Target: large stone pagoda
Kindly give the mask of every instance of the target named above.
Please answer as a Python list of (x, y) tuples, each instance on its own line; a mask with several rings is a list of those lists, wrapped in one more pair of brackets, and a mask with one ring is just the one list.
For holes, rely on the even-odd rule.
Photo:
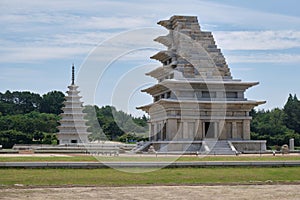
[(153, 103), (138, 108), (150, 114), (149, 128), (150, 126), (149, 135), (150, 142), (145, 145), (145, 151), (151, 145), (159, 152), (208, 152), (216, 154), (229, 154), (239, 151), (264, 151), (266, 141), (255, 141), (250, 139), (250, 124), (251, 116), (249, 116), (250, 110), (259, 105), (265, 103), (265, 101), (259, 101), (249, 100), (244, 96), (245, 90), (259, 83), (257, 82), (245, 82), (232, 78), (230, 70), (223, 55), (216, 45), (212, 33), (201, 30), (196, 16), (173, 16), (168, 20), (159, 21), (158, 24), (169, 30), (169, 34), (165, 36), (160, 36), (154, 40), (166, 46), (167, 50), (161, 51), (151, 57), (161, 62), (162, 66), (146, 74), (158, 80), (157, 84), (142, 91), (152, 95), (153, 99)]
[(82, 104), (84, 104), (79, 100), (83, 97), (79, 96), (78, 86), (75, 85), (74, 64), (72, 67), (72, 82), (70, 86), (68, 86), (69, 90), (65, 93), (69, 94), (65, 97), (64, 107), (62, 108), (63, 112), (61, 115), (60, 126), (58, 126), (59, 132), (57, 135), (59, 142), (60, 145), (71, 144), (84, 143), (88, 143), (88, 137), (86, 137), (90, 134), (87, 132), (87, 126), (85, 125), (86, 121), (84, 118), (85, 114), (83, 112), (83, 108)]

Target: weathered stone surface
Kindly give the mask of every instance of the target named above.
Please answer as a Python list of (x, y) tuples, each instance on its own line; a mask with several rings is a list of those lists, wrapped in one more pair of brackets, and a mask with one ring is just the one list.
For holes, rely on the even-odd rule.
[[(198, 22), (197, 17), (191, 16), (173, 16), (168, 20), (164, 20), (157, 23), (169, 29), (170, 33), (166, 36), (160, 36), (154, 40), (167, 46), (169, 51), (176, 55), (177, 58), (184, 58), (184, 66), (188, 64), (192, 64), (192, 66), (197, 72), (193, 75), (203, 76), (201, 77), (209, 78), (208, 74), (211, 74), (213, 76), (219, 76), (229, 78), (231, 78), (231, 74), (221, 50), (217, 48), (213, 37), (211, 32), (207, 32), (201, 31)], [(155, 57), (151, 57), (158, 60), (163, 63), (167, 60), (172, 58), (171, 56), (167, 57)], [(202, 73), (202, 68), (206, 68), (206, 71), (211, 71), (211, 73)], [(194, 77), (189, 72), (183, 76), (186, 77)]]
[[(166, 152), (173, 151), (188, 151), (192, 149), (204, 149), (199, 146), (202, 142), (202, 140), (211, 139), (233, 140), (246, 141), (250, 140), (250, 120), (249, 111), (258, 105), (265, 103), (264, 101), (250, 101), (245, 98), (244, 93), (248, 88), (258, 84), (258, 82), (244, 82), (232, 78), (229, 68), (223, 55), (216, 45), (211, 32), (201, 31), (198, 22), (197, 17), (191, 16), (173, 16), (168, 20), (164, 20), (157, 23), (165, 27), (169, 30), (169, 35), (156, 38), (155, 41), (159, 42), (167, 46), (167, 50), (159, 52), (150, 58), (159, 60), (164, 65), (146, 74), (158, 79), (158, 84), (143, 90), (153, 96), (154, 103), (139, 108), (150, 114), (150, 133), (149, 137), (158, 152), (162, 151)], [(261, 148), (261, 140), (256, 145), (255, 142), (238, 143), (238, 150), (266, 150)], [(226, 143), (214, 143), (220, 147), (206, 149), (219, 149), (226, 148)], [(167, 145), (162, 142), (172, 142), (177, 141), (176, 145)], [(195, 139), (200, 142), (194, 143)]]

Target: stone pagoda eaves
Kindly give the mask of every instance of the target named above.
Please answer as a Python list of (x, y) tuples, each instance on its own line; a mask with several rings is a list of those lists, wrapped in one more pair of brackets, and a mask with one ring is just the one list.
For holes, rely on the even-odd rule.
[(182, 106), (185, 104), (193, 105), (192, 104), (200, 106), (199, 105), (199, 104), (204, 106), (207, 105), (213, 105), (215, 109), (216, 108), (218, 107), (223, 108), (235, 107), (239, 105), (240, 106), (253, 107), (267, 103), (266, 102), (266, 101), (244, 100), (246, 101), (221, 101), (201, 100), (190, 100), (166, 99), (161, 99), (157, 101), (144, 106), (136, 107), (136, 109), (140, 109), (148, 113), (150, 108), (155, 105), (158, 104), (163, 106), (166, 105), (171, 105), (172, 103), (179, 104)]
[(164, 62), (172, 58), (173, 54), (171, 51), (161, 51), (156, 54), (150, 57), (151, 59), (155, 59), (163, 63)]
[(172, 46), (172, 39), (169, 34), (165, 36), (160, 36), (154, 39), (154, 41), (158, 42), (168, 47), (169, 48), (173, 47)]
[(167, 74), (174, 70), (174, 67), (171, 65), (165, 65), (167, 66), (162, 66), (155, 69), (145, 74), (154, 78), (158, 78), (165, 75), (166, 74)]
[(228, 88), (233, 88), (241, 90), (245, 90), (251, 87), (259, 84), (259, 82), (243, 82), (239, 80), (227, 80), (223, 81), (203, 80), (182, 80), (168, 79), (163, 80), (163, 81), (148, 88), (141, 90), (142, 92), (146, 92), (150, 94), (153, 94), (158, 92), (159, 91), (174, 90), (178, 90), (182, 88), (187, 89), (194, 90), (192, 89), (199, 88), (222, 89), (226, 90)]
[(176, 15), (172, 16), (169, 20), (162, 20), (158, 22), (157, 23), (157, 24), (162, 26), (168, 29), (173, 29), (175, 24), (176, 27), (177, 22), (186, 22), (188, 21), (189, 23), (194, 22), (198, 23), (197, 18), (196, 16), (185, 16)]

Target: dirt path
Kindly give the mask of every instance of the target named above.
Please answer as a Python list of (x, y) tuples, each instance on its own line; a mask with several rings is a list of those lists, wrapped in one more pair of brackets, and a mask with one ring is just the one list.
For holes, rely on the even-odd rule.
[(74, 200), (85, 199), (115, 199), (113, 200), (141, 199), (145, 200), (161, 199), (205, 199), (218, 200), (216, 199), (229, 200), (242, 200), (248, 199), (263, 200), (270, 199), (274, 200), (279, 199), (292, 200), (296, 200), (300, 199), (300, 185), (243, 185), (241, 186), (148, 186), (126, 187), (82, 187), (60, 188), (18, 188), (0, 189), (0, 199), (7, 200), (17, 200), (21, 199), (28, 200), (50, 200), (70, 199)]

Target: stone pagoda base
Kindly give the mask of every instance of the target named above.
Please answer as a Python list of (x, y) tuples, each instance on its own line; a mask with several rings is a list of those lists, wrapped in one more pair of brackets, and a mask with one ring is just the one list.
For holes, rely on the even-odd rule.
[(258, 153), (266, 151), (266, 140), (222, 140), (206, 139), (208, 140), (188, 141), (154, 141), (145, 143), (143, 147), (138, 149), (138, 151), (144, 153), (148, 152), (151, 145), (153, 147), (156, 153), (167, 154), (182, 154), (217, 155), (235, 155), (238, 153)]

